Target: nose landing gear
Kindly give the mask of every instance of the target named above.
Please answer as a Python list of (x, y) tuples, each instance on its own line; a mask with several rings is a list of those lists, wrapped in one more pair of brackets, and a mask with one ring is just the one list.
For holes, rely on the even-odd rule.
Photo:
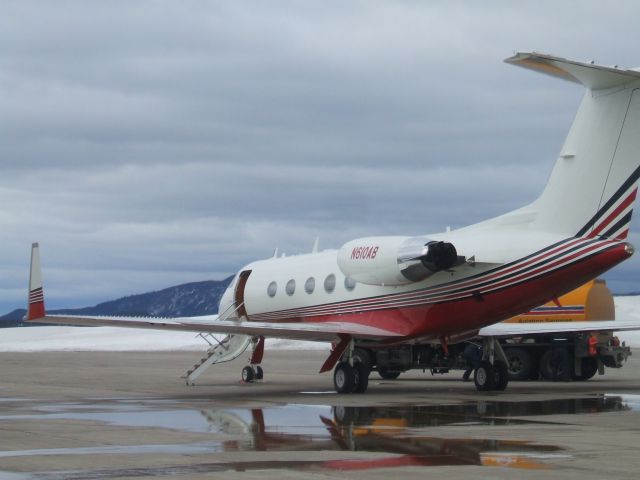
[(264, 337), (261, 336), (252, 338), (252, 354), (250, 358), (250, 365), (243, 367), (241, 377), (243, 382), (247, 383), (251, 383), (257, 380), (262, 380), (264, 376), (263, 368), (259, 365), (262, 360), (264, 352)]

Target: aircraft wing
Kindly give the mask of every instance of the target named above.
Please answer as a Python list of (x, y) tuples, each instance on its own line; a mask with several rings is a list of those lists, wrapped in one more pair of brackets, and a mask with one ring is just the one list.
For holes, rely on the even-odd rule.
[(585, 321), (530, 323), (499, 323), (482, 328), (479, 332), (478, 336), (485, 337), (509, 337), (548, 333), (549, 334), (561, 333), (584, 332), (623, 331), (640, 330), (640, 320), (607, 320), (603, 321)]
[(217, 320), (217, 316), (199, 317), (165, 318), (141, 317), (120, 317), (47, 315), (42, 317), (27, 320), (36, 323), (45, 323), (86, 326), (104, 326), (138, 328), (232, 334), (299, 340), (318, 341), (326, 342), (339, 341), (345, 336), (376, 341), (391, 340), (401, 337), (398, 333), (355, 323), (339, 322), (305, 323), (273, 323), (248, 321), (240, 322), (228, 320)]

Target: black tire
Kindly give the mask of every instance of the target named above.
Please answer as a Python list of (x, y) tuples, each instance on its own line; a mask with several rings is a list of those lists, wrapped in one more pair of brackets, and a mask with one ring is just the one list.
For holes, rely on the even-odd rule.
[(387, 370), (386, 368), (382, 367), (378, 367), (378, 373), (381, 378), (388, 380), (392, 380), (397, 379), (402, 372), (398, 371)]
[(249, 366), (245, 366), (242, 370), (242, 380), (245, 382), (249, 383), (253, 382), (255, 376), (253, 368)]
[(552, 364), (553, 354), (552, 350), (547, 350), (541, 355), (539, 362), (539, 371), (542, 378), (549, 381), (553, 380), (553, 366)]
[(365, 365), (370, 372), (373, 363), (372, 358), (371, 354), (367, 350), (360, 348), (355, 348), (352, 354), (352, 359), (354, 364), (357, 362)]
[(593, 357), (586, 357), (581, 359), (581, 374), (579, 375), (573, 374), (572, 377), (574, 380), (581, 381), (586, 381), (593, 377), (598, 371), (598, 366), (597, 359)]
[(493, 390), (498, 391), (504, 391), (508, 385), (509, 379), (509, 374), (507, 365), (501, 361), (495, 361), (493, 366), (494, 372), (494, 386)]
[(504, 350), (508, 361), (508, 379), (512, 381), (522, 381), (530, 379), (534, 369), (534, 360), (530, 353), (521, 348), (509, 348)]
[(495, 373), (492, 365), (487, 361), (482, 361), (476, 369), (474, 376), (474, 381), (477, 391), (488, 391), (493, 390), (495, 382)]
[(334, 387), (337, 393), (352, 393), (355, 383), (355, 376), (353, 367), (346, 362), (339, 362), (334, 371)]
[(255, 379), (258, 380), (262, 380), (264, 376), (264, 373), (262, 368), (260, 367), (262, 366), (257, 366), (256, 368), (256, 372)]
[[(540, 357), (539, 366), (540, 374), (542, 378), (549, 381), (554, 381), (553, 349), (549, 349), (543, 353), (544, 354)], [(572, 357), (569, 353), (566, 363), (569, 370), (566, 375), (561, 365), (558, 371), (558, 381), (568, 380), (574, 376), (573, 361)]]
[(354, 382), (353, 393), (365, 393), (368, 387), (368, 383), (369, 369), (365, 364), (358, 362), (354, 362), (353, 368), (354, 374)]

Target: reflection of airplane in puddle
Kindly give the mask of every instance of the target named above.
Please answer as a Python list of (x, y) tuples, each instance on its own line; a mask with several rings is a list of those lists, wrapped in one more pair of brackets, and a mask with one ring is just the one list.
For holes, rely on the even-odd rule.
[[(486, 407), (480, 404), (456, 405), (452, 411), (445, 406), (353, 407), (295, 406), (249, 409), (203, 410), (202, 413), (212, 425), (212, 429), (233, 438), (222, 443), (224, 451), (340, 451), (361, 453), (352, 458), (312, 461), (308, 467), (342, 470), (360, 470), (408, 466), (479, 465), (525, 468), (547, 468), (542, 461), (562, 449), (554, 446), (534, 445), (524, 441), (442, 438), (421, 435), (415, 429), (426, 426), (477, 423), (482, 419)], [(384, 454), (372, 457), (370, 453)]]
[(484, 339), (483, 357), (475, 368), (475, 385), (480, 391), (504, 390), (508, 384), (507, 359), (497, 339), (532, 333), (639, 329), (640, 322), (590, 322), (496, 325), (501, 321), (553, 300), (585, 283), (630, 257), (635, 249), (626, 241), (640, 177), (640, 89), (640, 72), (579, 62), (537, 53), (520, 53), (506, 62), (584, 85), (587, 90), (556, 164), (540, 197), (528, 206), (464, 228), (421, 236), (384, 236), (360, 238), (345, 243), (340, 249), (319, 251), (316, 244), (310, 254), (275, 258), (254, 262), (241, 269), (221, 299), (219, 318), (129, 318), (46, 316), (37, 247), (33, 249), (28, 319), (43, 323), (119, 326), (228, 334), (186, 375), (190, 382), (210, 364), (238, 356), (255, 339), (250, 364), (243, 369), (243, 380), (261, 379), (264, 337), (331, 342), (336, 345), (319, 371), (334, 370), (334, 386), (339, 393), (366, 392), (371, 368), (378, 368), (377, 355), (397, 345), (438, 344), (447, 356), (450, 345), (479, 336)]

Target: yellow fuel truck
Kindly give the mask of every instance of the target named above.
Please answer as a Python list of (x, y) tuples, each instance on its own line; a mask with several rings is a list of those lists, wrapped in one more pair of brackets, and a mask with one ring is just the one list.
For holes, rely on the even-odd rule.
[[(516, 323), (560, 322), (610, 320), (615, 320), (615, 307), (613, 297), (604, 280), (598, 279), (590, 282), (561, 297), (555, 302), (551, 302), (505, 321)], [(631, 353), (629, 347), (619, 342), (612, 332), (591, 333), (586, 331), (562, 335), (569, 358), (570, 371), (565, 375), (575, 380), (587, 380), (599, 372), (604, 374), (604, 367), (619, 368)], [(542, 334), (510, 338), (501, 342), (509, 363), (509, 380), (549, 379), (553, 378), (552, 357), (552, 342), (557, 335)], [(574, 368), (579, 362), (581, 369)], [(580, 370), (579, 374), (574, 373)]]
[[(584, 330), (559, 334), (541, 333), (516, 336), (499, 340), (508, 359), (509, 380), (546, 380), (557, 379), (582, 381), (590, 379), (597, 373), (604, 374), (605, 367), (620, 368), (631, 353), (630, 348), (623, 344), (613, 335), (613, 331), (595, 333)], [(467, 370), (468, 360), (465, 350), (471, 346), (480, 352), (481, 338), (449, 345), (445, 352), (441, 344), (421, 344), (373, 350), (358, 347), (353, 351), (356, 359), (369, 365), (384, 379), (396, 379), (402, 372), (412, 369), (428, 370), (433, 374), (446, 373), (452, 370)], [(609, 320), (615, 320), (615, 309), (613, 297), (604, 280), (594, 280), (563, 296), (554, 301), (507, 320), (512, 323), (533, 323)], [(554, 352), (558, 355), (559, 349), (563, 360), (561, 364), (565, 366), (559, 369), (553, 361)]]

